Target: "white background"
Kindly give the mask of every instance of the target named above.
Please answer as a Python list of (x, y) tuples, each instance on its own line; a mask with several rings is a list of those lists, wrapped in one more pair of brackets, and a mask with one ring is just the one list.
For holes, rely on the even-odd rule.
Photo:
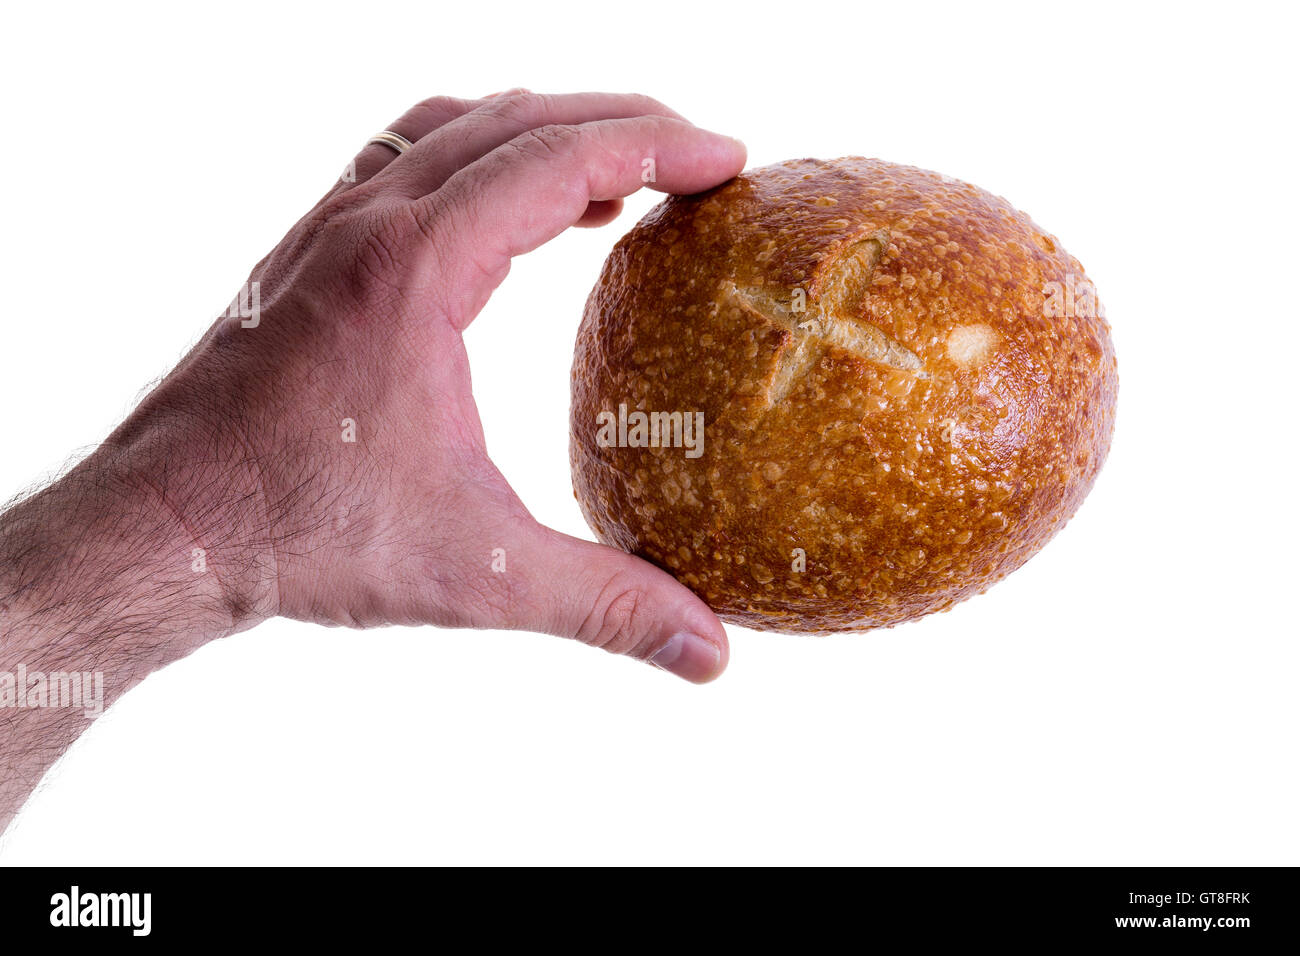
[[(231, 299), (252, 265), (326, 188), (364, 139), (428, 94), (480, 95), (506, 88), (640, 90), (749, 145), (752, 166), (799, 156), (865, 154), (939, 170), (1003, 195), (1060, 238), (1094, 278), (1114, 328), (1121, 378), (1118, 433), (1097, 487), (1068, 529), (1011, 579), (951, 612), (879, 633), (810, 639), (731, 628), (732, 667), (706, 688), (558, 639), (525, 634), (402, 629), (352, 633), (279, 620), (209, 647), (150, 679), (99, 720), (42, 786), (0, 851), (4, 863), (390, 862), (1267, 864), (1300, 863), (1295, 522), (1297, 178), (1295, 16), (1282, 5), (746, 4), (656, 3), (407, 4), (16, 5), (0, 41), (0, 182), (3, 188), (0, 497), (16, 493), (98, 442)], [(611, 245), (658, 197), (643, 193), (613, 227), (568, 234), (521, 261), (468, 335), (478, 400), (494, 457), (539, 519), (589, 537), (572, 496), (567, 463), (568, 367), (583, 302)]]

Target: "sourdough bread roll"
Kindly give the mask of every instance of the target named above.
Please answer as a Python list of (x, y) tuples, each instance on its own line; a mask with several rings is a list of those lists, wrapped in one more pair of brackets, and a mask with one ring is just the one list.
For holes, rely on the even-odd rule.
[(599, 540), (644, 557), (673, 574), (730, 622), (764, 630), (827, 632), (891, 626), (950, 606), (991, 586), (1035, 554), (1071, 517), (1094, 482), (1110, 447), (1118, 374), (1108, 326), (1084, 269), (1053, 238), (1003, 200), (968, 184), (931, 172), (872, 159), (795, 160), (750, 171), (708, 193), (664, 200), (616, 245), (585, 308), (572, 370), (571, 461), (575, 494)]

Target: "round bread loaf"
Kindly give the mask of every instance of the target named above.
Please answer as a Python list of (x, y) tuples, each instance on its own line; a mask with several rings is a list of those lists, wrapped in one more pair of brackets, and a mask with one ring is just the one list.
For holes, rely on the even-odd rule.
[(652, 560), (701, 596), (724, 620), (759, 629), (825, 633), (889, 626), (944, 609), (991, 586), (1035, 554), (1071, 517), (1094, 482), (1110, 447), (1118, 374), (1108, 326), (1082, 266), (1034, 222), (998, 197), (940, 174), (872, 159), (795, 160), (750, 171), (705, 194), (664, 200), (616, 245), (585, 308), (572, 371), (571, 463), (577, 501), (599, 540)]

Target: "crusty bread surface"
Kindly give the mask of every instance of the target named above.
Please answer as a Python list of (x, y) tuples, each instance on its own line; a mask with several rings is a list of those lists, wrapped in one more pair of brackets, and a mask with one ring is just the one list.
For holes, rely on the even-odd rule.
[(1109, 328), (1082, 266), (1050, 235), (1003, 200), (971, 185), (922, 169), (856, 157), (831, 161), (797, 160), (752, 170), (703, 195), (667, 198), (616, 244), (588, 301), (577, 339), (572, 377), (571, 460), (576, 498), (599, 540), (652, 560), (700, 595), (724, 620), (750, 627), (795, 632), (829, 632), (889, 626), (941, 610), (984, 590), (1025, 562), (1067, 522), (1090, 489), (1110, 447), (1118, 376)]

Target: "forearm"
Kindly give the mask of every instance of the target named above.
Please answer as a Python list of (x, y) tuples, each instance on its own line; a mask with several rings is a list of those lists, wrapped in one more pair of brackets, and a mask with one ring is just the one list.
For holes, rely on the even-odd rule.
[[(221, 578), (230, 532), (217, 533), (220, 523), (205, 515), (208, 527), (196, 531), (168, 499), (162, 482), (176, 487), (194, 476), (175, 469), (169, 474), (138, 440), (121, 446), (105, 446), (61, 479), (0, 515), (0, 827), (7, 825), (47, 769), (106, 706), (153, 671), (191, 652), (207, 641), (250, 625), (257, 619)], [(215, 556), (200, 535), (218, 538)]]

